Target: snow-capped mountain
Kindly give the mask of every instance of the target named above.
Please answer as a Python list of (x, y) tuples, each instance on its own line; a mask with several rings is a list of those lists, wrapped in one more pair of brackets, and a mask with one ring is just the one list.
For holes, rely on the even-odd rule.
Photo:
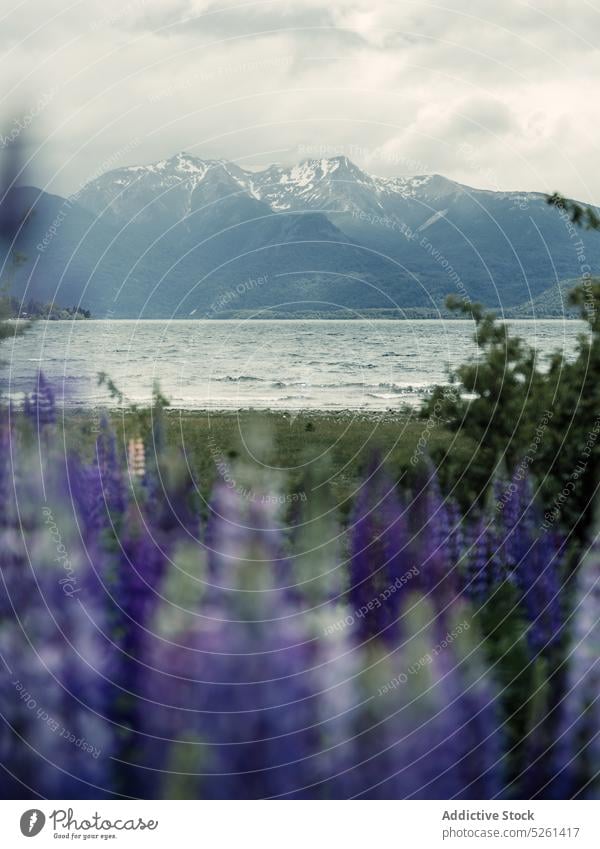
[(88, 183), (77, 195), (78, 202), (96, 215), (106, 212), (122, 221), (137, 216), (155, 219), (165, 213), (181, 218), (205, 205), (230, 197), (246, 196), (267, 204), (272, 212), (307, 211), (323, 211), (331, 213), (395, 213), (395, 206), (403, 201), (415, 200), (427, 205), (460, 193), (475, 191), (438, 175), (385, 178), (367, 174), (343, 155), (327, 159), (310, 159), (289, 167), (273, 165), (261, 171), (249, 171), (225, 160), (204, 160), (187, 153), (179, 153), (169, 159), (145, 166), (131, 166), (111, 171)]
[(96, 215), (106, 214), (124, 224), (134, 218), (144, 222), (157, 222), (168, 216), (177, 221), (193, 212), (199, 206), (198, 199), (200, 194), (205, 205), (229, 197), (244, 194), (252, 195), (247, 173), (235, 165), (224, 160), (203, 160), (185, 153), (180, 153), (170, 158), (150, 165), (126, 167), (111, 171), (86, 184), (77, 194), (77, 202)]
[(316, 209), (337, 212), (350, 212), (363, 209), (381, 208), (378, 198), (380, 192), (375, 178), (362, 171), (345, 157), (341, 156), (330, 159), (307, 160), (291, 167), (274, 165), (263, 171), (254, 174), (252, 184), (257, 197), (266, 202), (275, 211)]
[[(118, 168), (91, 181), (68, 201), (33, 189), (21, 190), (24, 204), (36, 211), (23, 235), (22, 253), (42, 258), (35, 266), (27, 264), (17, 271), (17, 282), (32, 298), (81, 303), (95, 314), (155, 316), (221, 314), (225, 302), (229, 311), (275, 308), (281, 311), (354, 309), (437, 308), (449, 293), (467, 297), (497, 309), (525, 303), (560, 280), (578, 276), (578, 255), (558, 214), (536, 193), (488, 191), (470, 188), (438, 175), (382, 177), (366, 173), (347, 158), (310, 159), (291, 166), (275, 165), (254, 172), (222, 159), (205, 160), (185, 152), (155, 163)], [(598, 240), (583, 233), (586, 259), (592, 266), (600, 260)], [(47, 240), (57, 218), (62, 223)], [(259, 278), (269, 285), (246, 283)]]
[(461, 192), (466, 187), (438, 175), (387, 178), (370, 175), (360, 169), (344, 155), (330, 159), (307, 160), (290, 168), (272, 166), (254, 177), (253, 185), (257, 196), (268, 203), (274, 210), (299, 209), (324, 209), (336, 212), (383, 212), (389, 204), (399, 200), (416, 199), (424, 201), (439, 200), (445, 195)]

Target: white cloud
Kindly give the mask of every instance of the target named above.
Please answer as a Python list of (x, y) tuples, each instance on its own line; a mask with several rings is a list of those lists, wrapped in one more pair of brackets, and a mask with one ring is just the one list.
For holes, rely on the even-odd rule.
[(474, 185), (559, 191), (600, 202), (596, 132), (600, 115), (597, 95), (599, 16), (589, 3), (578, 4), (576, 15), (569, 15), (571, 4), (550, 0), (529, 3), (509, 0), (494, 8), (467, 0), (448, 0), (443, 4), (387, 0), (334, 0), (327, 4), (310, 0), (275, 0), (268, 2), (165, 0), (90, 0), (65, 6), (64, 0), (30, 0), (5, 16), (0, 32), (3, 49), (0, 67), (6, 93), (2, 102), (5, 123), (23, 112), (50, 86), (57, 93), (32, 124), (28, 149), (35, 152), (32, 174), (58, 192), (74, 189), (105, 161), (115, 165), (161, 158), (183, 148), (208, 156), (228, 156), (248, 165), (296, 159), (307, 148), (354, 149), (358, 163), (380, 173), (405, 173), (417, 164)]

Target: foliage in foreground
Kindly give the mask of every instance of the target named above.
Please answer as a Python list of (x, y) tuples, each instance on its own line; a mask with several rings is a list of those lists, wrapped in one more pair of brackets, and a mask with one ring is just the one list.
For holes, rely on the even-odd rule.
[(519, 469), (536, 480), (539, 496), (544, 505), (546, 521), (583, 542), (588, 534), (593, 515), (593, 496), (600, 483), (600, 280), (589, 279), (570, 293), (570, 302), (579, 309), (590, 330), (580, 335), (576, 356), (571, 362), (558, 352), (548, 363), (540, 363), (534, 350), (493, 314), (474, 304), (449, 298), (449, 306), (474, 318), (480, 356), (461, 366), (452, 377), (453, 388), (437, 388), (421, 414), (426, 417), (436, 414), (449, 428), (469, 441), (469, 455), (456, 451), (453, 456), (434, 456), (440, 463), (443, 482), (458, 492), (464, 506), (484, 500), (499, 468)]
[(433, 469), (424, 466), (411, 491), (399, 489), (376, 462), (366, 473), (346, 526), (332, 513), (326, 487), (311, 485), (310, 474), (283, 518), (282, 496), (265, 479), (233, 465), (213, 490), (206, 523), (200, 520), (199, 488), (186, 464), (154, 434), (152, 455), (139, 441), (122, 457), (110, 428), (102, 424), (91, 464), (63, 448), (54, 429), (55, 411), (51, 389), (41, 376), (25, 407), (30, 433), (6, 419), (1, 425), (0, 516), (1, 796), (244, 798), (457, 798), (597, 796), (596, 758), (599, 721), (595, 664), (597, 584), (600, 552), (589, 553), (575, 583), (565, 571), (565, 539), (545, 525), (526, 475), (495, 479), (493, 501), (465, 518), (452, 500), (443, 497)]

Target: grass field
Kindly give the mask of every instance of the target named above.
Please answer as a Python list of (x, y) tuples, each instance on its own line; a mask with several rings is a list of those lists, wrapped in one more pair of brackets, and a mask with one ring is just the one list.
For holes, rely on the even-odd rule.
[[(112, 412), (110, 419), (122, 452), (131, 438), (142, 437), (151, 455), (153, 439), (160, 439), (175, 456), (184, 455), (200, 493), (207, 497), (217, 477), (226, 478), (229, 485), (243, 487), (242, 479), (262, 477), (266, 490), (288, 493), (303, 491), (309, 478), (311, 487), (328, 484), (336, 503), (343, 507), (374, 458), (380, 458), (393, 475), (410, 482), (411, 472), (430, 454), (440, 457), (450, 450), (455, 455), (468, 449), (464, 439), (450, 433), (437, 421), (419, 419), (415, 411), (368, 414), (350, 412), (303, 412), (299, 414), (276, 412), (192, 412), (167, 409), (160, 417), (160, 425), (151, 408), (138, 411)], [(91, 455), (99, 418), (89, 413), (69, 413), (64, 425), (65, 443), (80, 450), (87, 457)]]

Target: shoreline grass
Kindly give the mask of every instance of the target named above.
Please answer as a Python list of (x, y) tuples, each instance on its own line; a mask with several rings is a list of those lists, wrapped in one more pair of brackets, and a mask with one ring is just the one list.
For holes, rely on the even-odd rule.
[[(342, 411), (304, 411), (296, 413), (273, 411), (189, 411), (147, 407), (133, 410), (128, 409), (107, 411), (105, 415), (116, 434), (120, 452), (126, 452), (129, 440), (141, 438), (151, 455), (155, 442), (184, 457), (203, 498), (207, 497), (218, 478), (228, 475), (230, 469), (245, 469), (253, 479), (259, 473), (276, 491), (289, 492), (301, 490), (310, 476), (312, 486), (327, 485), (339, 506), (343, 507), (352, 496), (356, 485), (376, 458), (399, 480), (407, 477), (432, 454), (436, 456), (469, 452), (468, 440), (449, 431), (439, 422), (420, 418), (417, 410), (388, 411), (381, 413)], [(64, 431), (64, 444), (89, 458), (92, 454), (101, 419), (98, 411), (76, 410), (64, 415), (57, 426)]]

